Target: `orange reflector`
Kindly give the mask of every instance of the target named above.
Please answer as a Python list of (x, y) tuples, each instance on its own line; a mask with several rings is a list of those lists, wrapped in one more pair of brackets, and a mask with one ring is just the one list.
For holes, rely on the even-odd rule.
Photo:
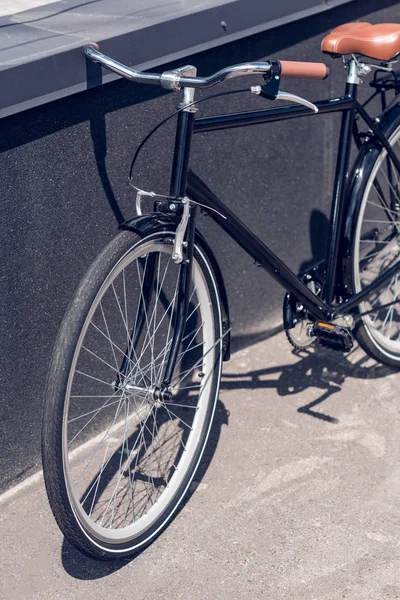
[(335, 325), (334, 325), (327, 323), (321, 322), (317, 322), (317, 326), (322, 327), (328, 329), (335, 329)]

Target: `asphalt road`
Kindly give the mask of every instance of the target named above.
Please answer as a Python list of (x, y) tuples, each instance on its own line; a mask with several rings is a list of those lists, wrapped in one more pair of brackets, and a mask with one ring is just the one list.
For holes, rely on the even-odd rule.
[(80, 555), (62, 537), (50, 513), (40, 475), (0, 496), (0, 599), (5, 600), (33, 600), (117, 598), (121, 600), (199, 599), (343, 600), (379, 600), (400, 598), (400, 446), (398, 433), (400, 424), (399, 375), (370, 361), (358, 349), (346, 357), (327, 351), (293, 353), (276, 321), (261, 342), (236, 352), (224, 370), (222, 391), (207, 455), (185, 506), (162, 536), (147, 550), (130, 562), (98, 563)]

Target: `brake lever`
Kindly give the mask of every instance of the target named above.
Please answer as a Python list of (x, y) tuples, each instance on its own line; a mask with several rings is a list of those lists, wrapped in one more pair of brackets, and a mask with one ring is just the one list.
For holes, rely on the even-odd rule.
[(303, 98), (294, 94), (278, 90), (275, 94), (272, 94), (263, 90), (263, 86), (257, 85), (259, 86), (251, 86), (251, 93), (257, 94), (264, 98), (272, 100), (284, 100), (303, 105), (310, 109), (314, 111), (314, 113), (318, 113), (318, 108), (314, 104)]
[(314, 104), (303, 98), (293, 94), (279, 90), (281, 79), (281, 65), (279, 61), (271, 61), (271, 68), (269, 74), (264, 76), (265, 84), (251, 87), (251, 92), (269, 100), (273, 100), (280, 99), (303, 105), (311, 110), (315, 113), (318, 113), (318, 109)]

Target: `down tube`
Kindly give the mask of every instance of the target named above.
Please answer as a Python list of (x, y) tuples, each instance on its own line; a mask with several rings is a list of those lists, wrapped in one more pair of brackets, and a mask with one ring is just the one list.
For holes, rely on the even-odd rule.
[(308, 288), (238, 217), (208, 188), (208, 187), (193, 171), (189, 169), (187, 184), (187, 195), (195, 201), (209, 209), (209, 215), (258, 263), (277, 281), (288, 291), (294, 294), (299, 301), (303, 304), (316, 319), (330, 319), (331, 313), (327, 305)]

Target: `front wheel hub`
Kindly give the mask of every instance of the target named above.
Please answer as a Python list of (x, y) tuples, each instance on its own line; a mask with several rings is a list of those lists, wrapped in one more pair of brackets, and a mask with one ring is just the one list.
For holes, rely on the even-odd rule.
[(134, 395), (135, 396), (143, 397), (150, 401), (154, 403), (161, 400), (163, 402), (172, 400), (172, 390), (168, 387), (162, 386), (161, 388), (156, 386), (146, 387), (131, 384), (127, 383), (122, 387), (125, 391)]
[(154, 388), (154, 396), (155, 400), (160, 400), (164, 402), (170, 401), (172, 398), (172, 393), (171, 388), (164, 386), (160, 387), (162, 388)]

